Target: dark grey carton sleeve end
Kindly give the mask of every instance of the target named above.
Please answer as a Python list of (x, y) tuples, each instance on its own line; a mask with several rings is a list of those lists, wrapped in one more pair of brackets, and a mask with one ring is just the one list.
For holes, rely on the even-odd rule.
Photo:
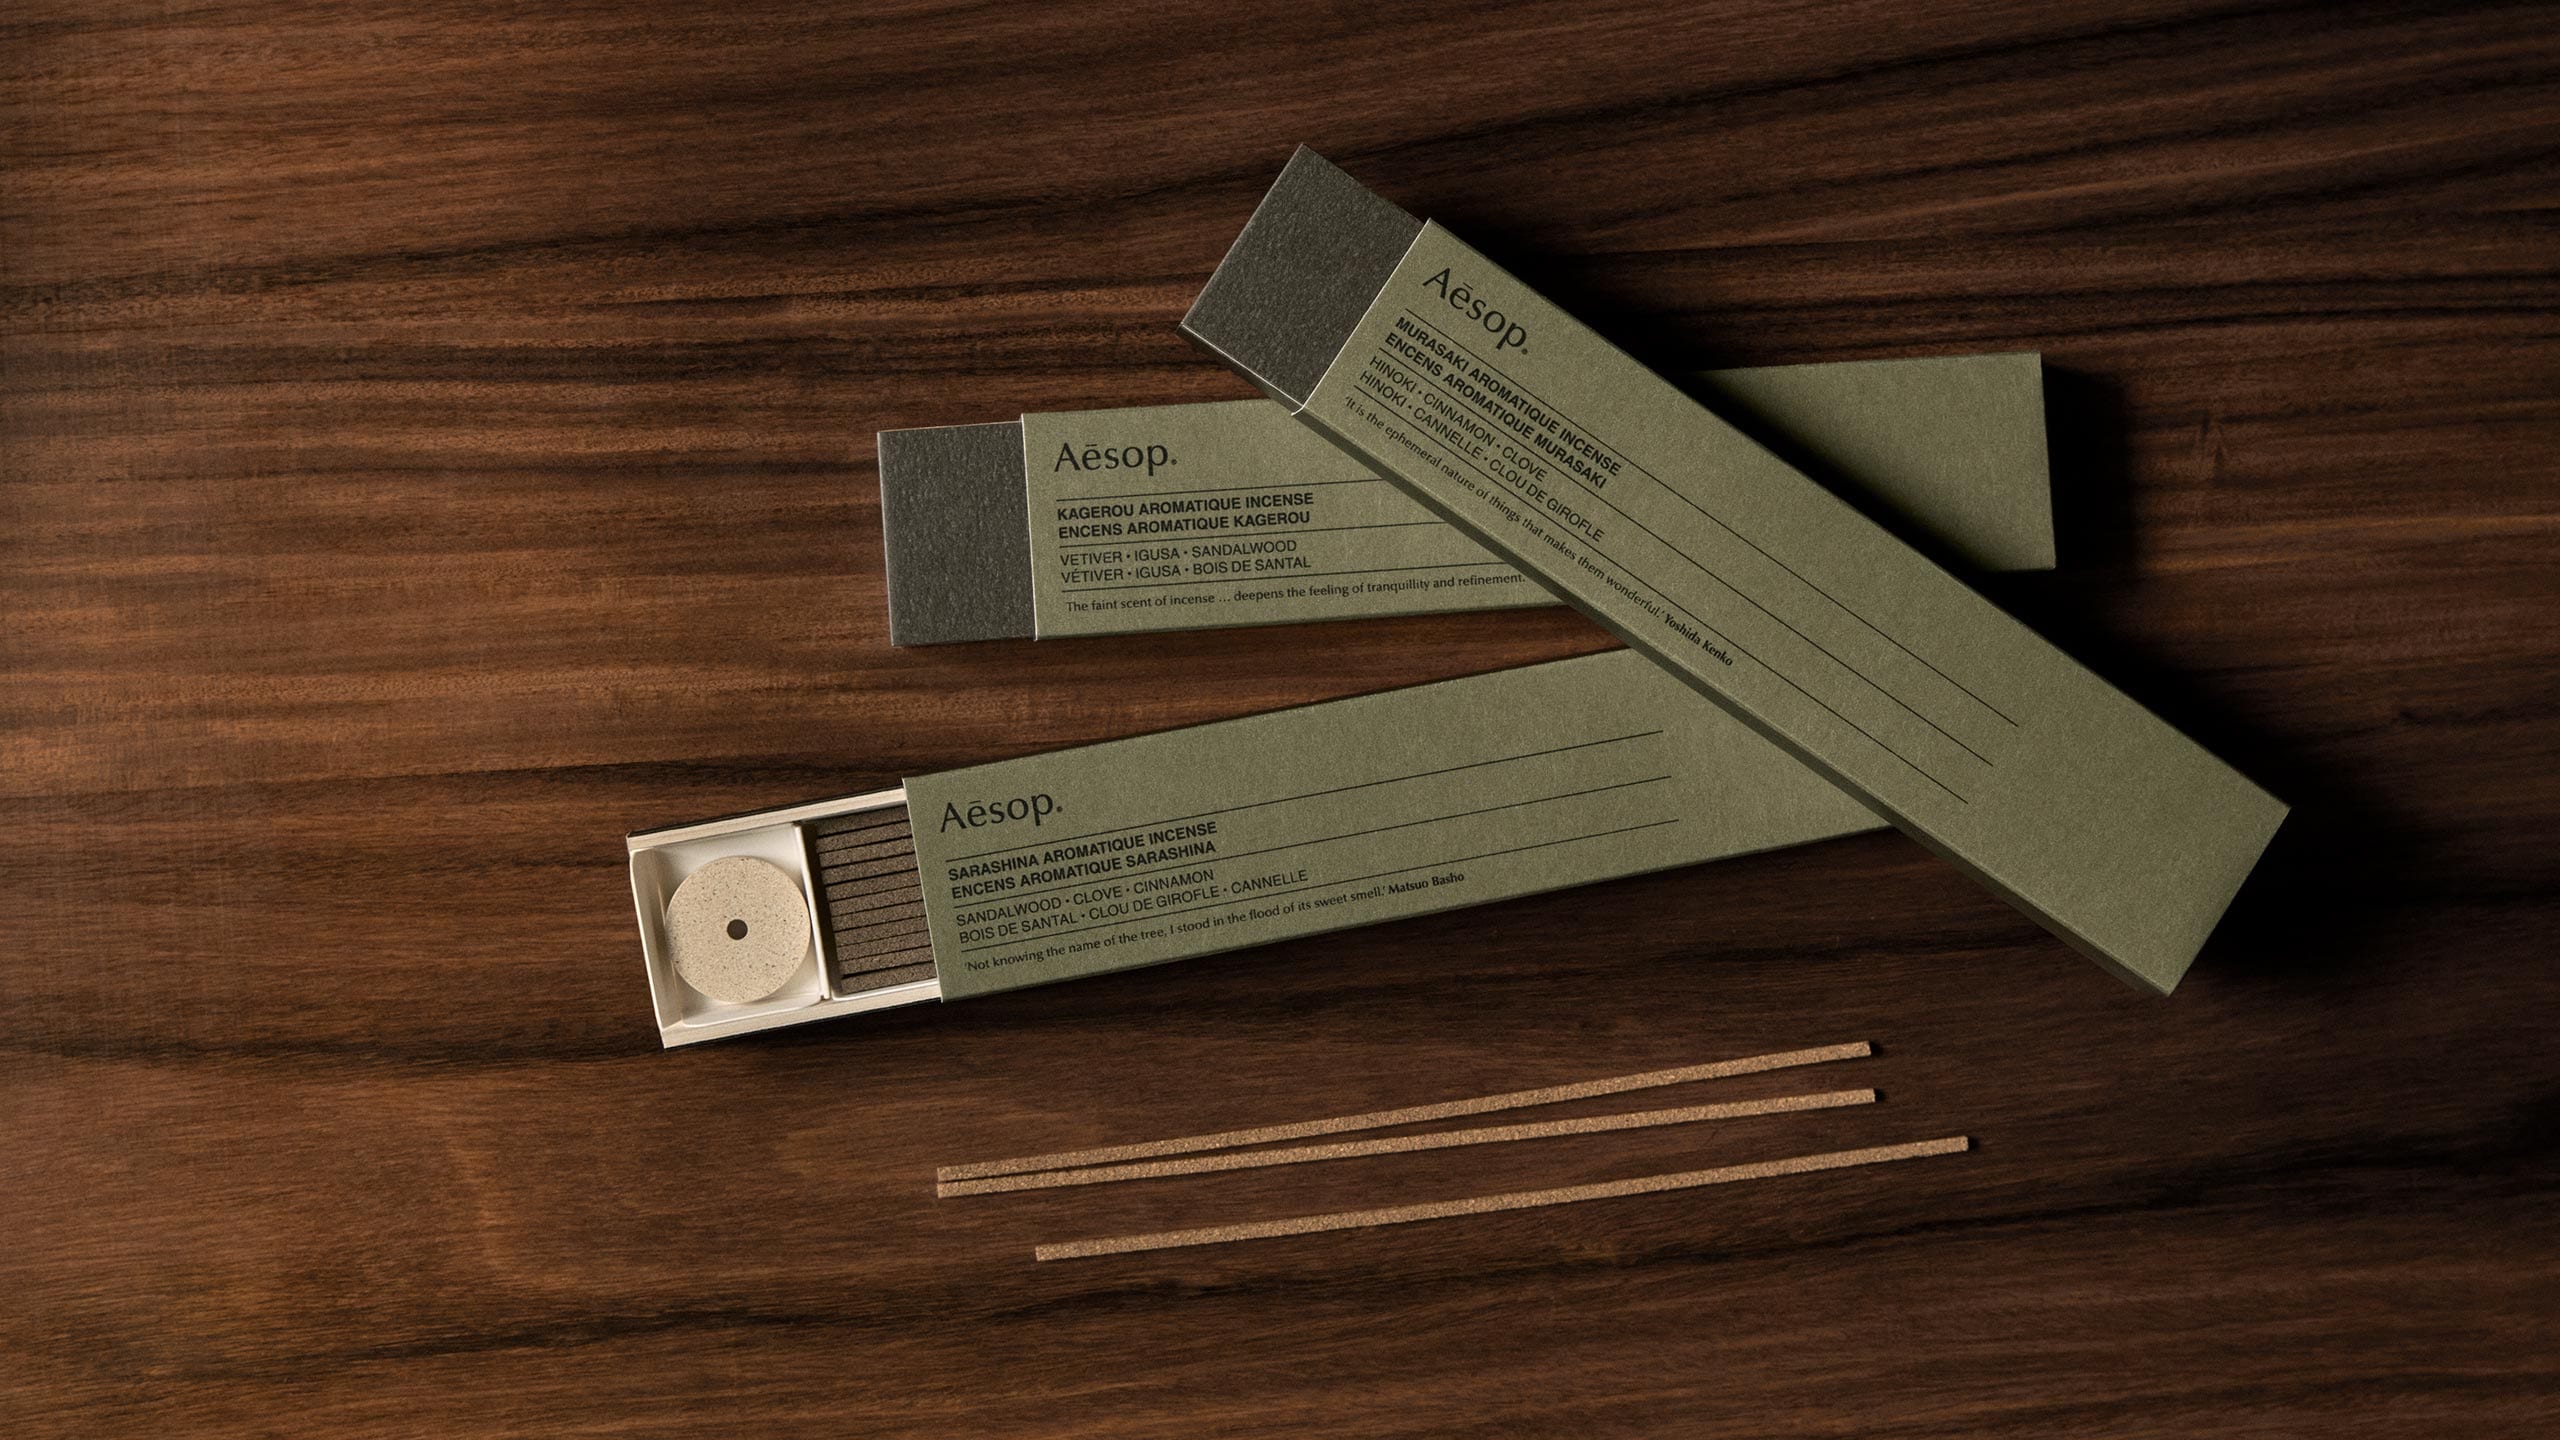
[(1303, 145), (1296, 151), (1190, 309), (1180, 327), (1278, 400), (1301, 407), (1421, 229), (1421, 221), (1373, 192)]
[(876, 437), (892, 644), (900, 646), (1030, 637), (1035, 633), (1021, 427), (1015, 422), (883, 431)]

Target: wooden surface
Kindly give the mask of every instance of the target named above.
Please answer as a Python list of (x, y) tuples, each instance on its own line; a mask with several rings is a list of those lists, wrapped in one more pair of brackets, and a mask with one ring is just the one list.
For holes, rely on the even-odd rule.
[[(0, 1112), (7, 1126), (0, 1395), (13, 1435), (2439, 1435), (2548, 1434), (2560, 1407), (2560, 1047), (2560, 582), (2560, 41), (2538, 6), (1863, 5), (1165, 8), (809, 3), (285, 6), (34, 0), (2, 20), (0, 749)], [(2065, 569), (1991, 592), (2298, 805), (2279, 847), (2174, 1000), (2137, 997), (1899, 837), (1880, 836), (1034, 992), (660, 1054), (642, 981), (620, 838), (629, 829), (879, 785), (906, 774), (1599, 648), (1598, 632), (1561, 613), (894, 653), (885, 645), (873, 430), (1246, 393), (1172, 324), (1298, 140), (1494, 250), (1650, 360), (1685, 366), (2039, 348), (2048, 358)], [(1855, 1038), (1881, 1051), (1821, 1081), (1880, 1087), (1882, 1104), (1826, 1114), (937, 1204), (935, 1164), (1373, 1108)], [(1035, 1266), (1034, 1242), (1594, 1180), (1955, 1132), (1979, 1142), (1962, 1158), (1370, 1232)], [(1700, 1101), (1806, 1089), (1774, 1075), (1684, 1093)]]

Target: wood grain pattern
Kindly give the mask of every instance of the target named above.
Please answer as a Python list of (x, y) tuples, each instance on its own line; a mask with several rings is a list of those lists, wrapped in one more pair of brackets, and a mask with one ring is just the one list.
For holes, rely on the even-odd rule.
[[(2560, 1407), (2555, 926), (2560, 928), (2560, 34), (2538, 6), (1888, 3), (1434, 7), (726, 3), (24, 4), (0, 17), (0, 874), (0, 1114), (8, 1118), (0, 1395), (13, 1435), (2195, 1435), (2547, 1434)], [(2048, 356), (2064, 570), (1991, 593), (2298, 805), (2279, 848), (2173, 1001), (2133, 996), (1902, 839), (1882, 835), (1085, 983), (658, 1054), (642, 987), (619, 837), (629, 829), (865, 788), (921, 771), (1599, 648), (1580, 619), (1545, 613), (897, 653), (884, 644), (873, 430), (1244, 393), (1171, 324), (1298, 140), (1487, 247), (1650, 360), (1680, 367), (2039, 347)], [(935, 1164), (1377, 1108), (1824, 1042), (1874, 1035), (1858, 1109), (937, 1205)], [(1034, 1266), (1029, 1243), (1587, 1183), (1951, 1133), (1978, 1143), (1950, 1160), (1419, 1226)]]
[(1679, 1172), (1534, 1191), (1471, 1196), (1399, 1206), (1315, 1215), (1282, 1217), (1178, 1231), (1055, 1242), (1036, 1246), (1034, 1258), (1040, 1261), (1068, 1260), (1204, 1245), (1240, 1243), (1335, 1231), (1427, 1222), (1793, 1176), (1875, 1164), (1960, 1153), (1969, 1146), (1965, 1136), (1765, 1160), (1696, 1171)]

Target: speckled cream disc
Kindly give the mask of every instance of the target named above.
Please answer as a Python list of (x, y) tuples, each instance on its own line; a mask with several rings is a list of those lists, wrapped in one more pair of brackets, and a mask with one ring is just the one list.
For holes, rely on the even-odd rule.
[(694, 871), (679, 885), (666, 907), (666, 929), (674, 970), (687, 985), (709, 998), (733, 1004), (763, 1000), (782, 988), (802, 964), (809, 947), (811, 926), (804, 892), (789, 873), (768, 861), (744, 856), (718, 858)]

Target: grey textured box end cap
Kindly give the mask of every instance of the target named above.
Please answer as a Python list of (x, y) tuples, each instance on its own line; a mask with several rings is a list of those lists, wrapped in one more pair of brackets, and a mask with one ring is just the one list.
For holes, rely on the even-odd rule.
[(1034, 636), (1034, 623), (1022, 433), (1019, 422), (882, 431), (878, 435), (878, 461), (892, 644), (902, 646)]
[(1310, 149), (1298, 148), (1182, 321), (1182, 329), (1275, 398), (1300, 408), (1422, 228), (1420, 220), (1378, 196)]

